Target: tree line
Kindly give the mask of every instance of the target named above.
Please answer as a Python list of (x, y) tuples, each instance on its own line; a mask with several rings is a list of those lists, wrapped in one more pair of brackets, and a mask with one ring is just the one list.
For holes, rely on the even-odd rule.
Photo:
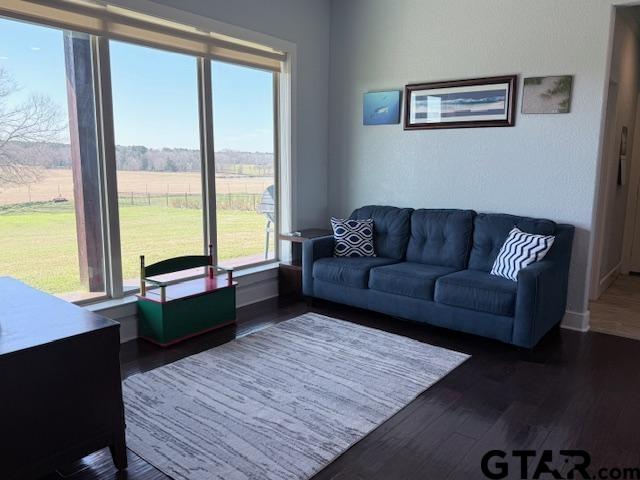
[[(71, 168), (71, 152), (70, 145), (63, 142), (63, 134), (66, 129), (66, 123), (62, 108), (54, 103), (49, 97), (40, 95), (31, 95), (24, 101), (13, 101), (14, 96), (21, 88), (8, 71), (0, 67), (0, 188), (32, 184), (38, 181), (42, 174), (42, 169), (63, 168)], [(201, 159), (199, 149), (165, 148), (156, 149), (143, 146), (116, 146), (117, 168), (121, 170), (171, 172), (195, 172), (201, 169)], [(216, 153), (216, 172), (241, 175), (265, 176), (274, 174), (272, 153), (223, 150)]]
[[(156, 149), (143, 146), (118, 146), (116, 148), (116, 161), (118, 170), (168, 172), (195, 172), (200, 171), (201, 165), (200, 151), (195, 149), (175, 148), (166, 148)], [(71, 168), (71, 156), (70, 145), (62, 143), (44, 142), (12, 142), (5, 146), (5, 155), (11, 158), (20, 159), (20, 164), (27, 166), (49, 169), (64, 168)], [(265, 175), (273, 173), (273, 154), (262, 152), (246, 152), (230, 150), (222, 150), (215, 153), (216, 165), (216, 172), (228, 172), (232, 173)], [(252, 165), (251, 169), (245, 168)]]

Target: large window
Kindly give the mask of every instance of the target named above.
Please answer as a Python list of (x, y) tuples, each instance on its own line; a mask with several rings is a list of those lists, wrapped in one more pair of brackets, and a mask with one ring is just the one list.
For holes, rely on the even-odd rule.
[(226, 266), (245, 265), (275, 258), (276, 232), (274, 137), (274, 72), (214, 61), (212, 67), (214, 126), (217, 239), (219, 263)]
[(71, 300), (87, 300), (130, 293), (138, 288), (139, 257), (144, 254), (147, 265), (171, 257), (204, 253), (212, 243), (214, 257), (222, 266), (243, 268), (277, 259), (279, 122), (280, 69), (287, 56), (281, 51), (190, 26), (157, 19), (100, 2), (79, 6), (76, 2), (63, 0), (52, 5), (26, 2), (0, 3), (0, 14), (22, 19), (0, 18), (0, 275), (10, 275), (38, 288)]
[(58, 30), (0, 18), (0, 275), (10, 275), (40, 289), (72, 299), (102, 295), (105, 289), (103, 243), (101, 223), (100, 187), (91, 66), (91, 47), (88, 35)]
[(204, 249), (202, 180), (198, 108), (197, 65), (194, 57), (113, 41), (110, 44), (111, 73), (116, 151), (122, 268), (125, 287), (138, 286), (139, 256), (144, 254), (147, 262), (152, 263), (171, 257), (190, 254), (201, 255)]

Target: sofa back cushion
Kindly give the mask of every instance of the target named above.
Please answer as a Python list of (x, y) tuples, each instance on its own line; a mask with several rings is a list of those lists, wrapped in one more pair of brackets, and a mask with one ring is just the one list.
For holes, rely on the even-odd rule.
[(413, 212), (411, 218), (411, 232), (406, 255), (407, 261), (458, 269), (466, 268), (473, 237), (473, 220), (475, 216), (475, 212), (471, 210), (433, 209), (418, 209)]
[(555, 222), (545, 219), (537, 219), (504, 214), (486, 214), (480, 213), (475, 217), (474, 224), (473, 244), (470, 255), (468, 268), (473, 270), (490, 271), (501, 247), (507, 238), (508, 234), (514, 226), (527, 233), (546, 235), (553, 235), (556, 228)]
[(410, 217), (413, 209), (407, 208), (401, 208), (386, 206), (364, 206), (354, 211), (349, 218), (361, 220), (372, 218), (374, 221), (374, 242), (375, 254), (379, 257), (395, 259), (399, 260), (404, 258), (410, 233)]

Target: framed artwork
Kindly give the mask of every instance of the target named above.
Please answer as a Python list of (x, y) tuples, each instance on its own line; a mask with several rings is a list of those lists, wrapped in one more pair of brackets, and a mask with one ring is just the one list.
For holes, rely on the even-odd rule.
[(516, 122), (514, 117), (517, 75), (406, 85), (405, 90), (405, 130), (424, 129), (513, 126)]
[(373, 125), (396, 124), (400, 123), (400, 100), (401, 92), (397, 90), (388, 91), (370, 92), (364, 94), (363, 105), (363, 125)]
[(522, 101), (522, 114), (548, 114), (569, 113), (571, 101), (572, 82), (573, 78), (570, 74), (561, 76), (531, 77), (524, 79), (524, 83)]

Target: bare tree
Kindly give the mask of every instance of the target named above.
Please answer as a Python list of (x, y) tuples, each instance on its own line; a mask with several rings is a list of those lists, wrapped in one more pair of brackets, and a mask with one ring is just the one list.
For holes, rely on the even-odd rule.
[(20, 90), (19, 86), (5, 69), (0, 68), (0, 188), (10, 186), (23, 185), (35, 182), (40, 178), (40, 167), (33, 162), (33, 157), (24, 155), (24, 149), (16, 148), (16, 144), (29, 143), (35, 145), (58, 141), (65, 128), (61, 110), (49, 97), (38, 95), (33, 95), (21, 103), (12, 102), (12, 97)]

